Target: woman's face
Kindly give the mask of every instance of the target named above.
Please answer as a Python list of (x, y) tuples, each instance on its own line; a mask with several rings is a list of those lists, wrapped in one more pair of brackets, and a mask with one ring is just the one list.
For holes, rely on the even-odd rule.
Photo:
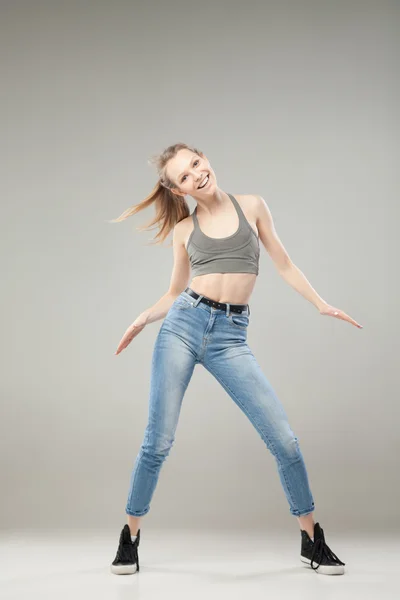
[(216, 179), (215, 174), (206, 156), (202, 155), (198, 155), (187, 149), (180, 149), (174, 158), (170, 159), (167, 165), (167, 175), (172, 180), (175, 185), (172, 191), (181, 196), (188, 194), (196, 198), (208, 195), (215, 191), (216, 183)]

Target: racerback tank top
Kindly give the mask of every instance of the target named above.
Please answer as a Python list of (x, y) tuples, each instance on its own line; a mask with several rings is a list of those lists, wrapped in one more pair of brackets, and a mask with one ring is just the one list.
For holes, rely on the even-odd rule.
[(212, 238), (203, 233), (199, 226), (196, 207), (192, 214), (194, 228), (189, 237), (187, 248), (192, 271), (192, 277), (212, 273), (252, 273), (258, 275), (259, 271), (259, 258), (260, 254), (259, 239), (254, 230), (246, 218), (236, 198), (232, 195), (228, 194), (234, 205), (239, 218), (239, 225), (237, 231), (231, 235), (223, 238)]

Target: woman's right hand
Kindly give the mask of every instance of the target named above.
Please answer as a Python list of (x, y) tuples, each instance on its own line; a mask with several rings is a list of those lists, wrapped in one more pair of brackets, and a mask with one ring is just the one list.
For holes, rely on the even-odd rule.
[(129, 345), (133, 338), (137, 336), (144, 328), (146, 325), (146, 319), (144, 315), (140, 315), (128, 328), (124, 334), (121, 340), (115, 353), (117, 355), (124, 349)]

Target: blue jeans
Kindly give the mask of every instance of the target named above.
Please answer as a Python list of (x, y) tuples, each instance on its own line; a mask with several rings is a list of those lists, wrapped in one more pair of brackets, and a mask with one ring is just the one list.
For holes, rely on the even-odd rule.
[(201, 363), (219, 382), (237, 405), (249, 419), (274, 457), (282, 486), (290, 507), (290, 513), (298, 517), (314, 511), (314, 503), (302, 454), (296, 437), (291, 429), (284, 409), (246, 342), (249, 322), (249, 304), (241, 314), (231, 312), (228, 305), (226, 311), (200, 302), (201, 296), (196, 300), (184, 291), (176, 299), (167, 314), (158, 333), (153, 351), (151, 377), (148, 421), (143, 440), (132, 471), (126, 510), (126, 514), (138, 517), (145, 515), (150, 509), (150, 503), (156, 487), (162, 465), (168, 455), (173, 444), (183, 398), (196, 364)]

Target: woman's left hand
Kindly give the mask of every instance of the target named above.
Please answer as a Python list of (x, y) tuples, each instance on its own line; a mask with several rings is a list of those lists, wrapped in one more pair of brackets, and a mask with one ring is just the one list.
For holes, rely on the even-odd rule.
[(358, 323), (348, 315), (341, 310), (332, 306), (328, 304), (323, 304), (319, 309), (320, 314), (330, 316), (346, 321), (359, 328), (363, 328), (363, 326)]

